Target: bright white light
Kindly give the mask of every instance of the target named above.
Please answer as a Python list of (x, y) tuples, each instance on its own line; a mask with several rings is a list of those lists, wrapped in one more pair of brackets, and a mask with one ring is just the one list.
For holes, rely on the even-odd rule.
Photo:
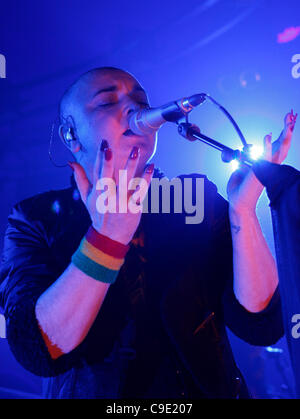
[(233, 160), (230, 162), (230, 166), (233, 172), (237, 170), (240, 166), (240, 162), (237, 160)]
[(262, 146), (257, 145), (253, 145), (250, 150), (250, 156), (253, 160), (257, 160), (262, 156), (263, 152), (264, 151)]

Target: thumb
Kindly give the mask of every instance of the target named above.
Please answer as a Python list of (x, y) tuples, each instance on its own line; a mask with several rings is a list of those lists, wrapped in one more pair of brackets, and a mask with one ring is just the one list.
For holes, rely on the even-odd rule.
[(86, 203), (87, 199), (91, 186), (84, 169), (79, 163), (75, 162), (68, 162), (69, 166), (73, 169), (75, 179), (80, 195), (83, 202)]
[(272, 133), (269, 133), (271, 134), (265, 136), (264, 139), (264, 149), (263, 158), (266, 160), (271, 162), (272, 160)]

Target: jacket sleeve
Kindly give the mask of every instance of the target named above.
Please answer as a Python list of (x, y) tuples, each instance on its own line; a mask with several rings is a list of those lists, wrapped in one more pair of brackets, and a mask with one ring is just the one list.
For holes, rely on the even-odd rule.
[(233, 289), (233, 252), (227, 201), (217, 194), (214, 206), (214, 221), (213, 225), (214, 235), (214, 248), (218, 255), (219, 262), (217, 276), (222, 279), (222, 305), (225, 324), (237, 336), (250, 344), (258, 346), (268, 346), (276, 343), (282, 337), (284, 333), (279, 289), (277, 288), (271, 300), (268, 305), (263, 311), (256, 313), (252, 313), (246, 310), (239, 302), (236, 298)]
[(19, 363), (26, 369), (39, 376), (54, 376), (66, 371), (79, 361), (81, 351), (83, 346), (81, 345), (69, 354), (65, 354), (56, 360), (52, 360), (42, 337), (35, 315), (35, 306), (39, 296), (61, 275), (56, 270), (55, 256), (51, 254), (51, 250), (47, 243), (47, 239), (41, 221), (30, 219), (30, 212), (23, 201), (14, 206), (8, 219), (8, 224), (4, 239), (4, 247), (2, 257), (0, 275), (0, 304), (3, 308), (6, 321), (6, 333), (10, 349)]

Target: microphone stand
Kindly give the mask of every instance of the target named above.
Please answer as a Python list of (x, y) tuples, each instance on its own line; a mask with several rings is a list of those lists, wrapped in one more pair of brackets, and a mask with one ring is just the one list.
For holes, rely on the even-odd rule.
[[(196, 98), (195, 104), (186, 110), (182, 109), (186, 106), (181, 107), (181, 111), (183, 114), (181, 118), (176, 115), (177, 119), (172, 120), (178, 124), (178, 130), (179, 134), (190, 141), (198, 140), (220, 151), (222, 160), (227, 163), (236, 160), (245, 165), (251, 167), (255, 161), (251, 156), (250, 153), (252, 145), (248, 144), (238, 125), (228, 111), (208, 94), (204, 93), (195, 95), (191, 98)], [(225, 114), (233, 126), (239, 137), (243, 145), (243, 149), (242, 151), (238, 149), (235, 150), (213, 139), (201, 134), (199, 127), (193, 124), (193, 125), (188, 122), (188, 115), (192, 109), (208, 99)], [(185, 122), (179, 122), (182, 117), (185, 117)]]
[(186, 117), (186, 122), (178, 123), (178, 133), (182, 136), (190, 141), (198, 140), (220, 151), (222, 160), (227, 163), (231, 162), (232, 160), (236, 160), (246, 165), (247, 166), (251, 167), (255, 160), (250, 156), (250, 152), (252, 145), (245, 143), (242, 151), (238, 149), (235, 150), (205, 135), (201, 133), (199, 128), (193, 124), (189, 123)]

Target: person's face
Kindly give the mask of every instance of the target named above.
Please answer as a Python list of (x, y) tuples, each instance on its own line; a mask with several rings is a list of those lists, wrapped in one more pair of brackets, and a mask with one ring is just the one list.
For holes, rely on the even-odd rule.
[(123, 169), (134, 146), (140, 147), (140, 158), (136, 176), (141, 175), (147, 162), (155, 152), (156, 144), (156, 134), (142, 136), (138, 136), (129, 131), (128, 118), (131, 113), (141, 108), (149, 106), (147, 95), (138, 82), (128, 73), (121, 71), (108, 71), (106, 72), (93, 75), (79, 86), (77, 94), (77, 104), (74, 119), (76, 127), (76, 134), (82, 146), (81, 154), (77, 159), (91, 175), (97, 151), (99, 145), (104, 138), (107, 141), (114, 155), (115, 171), (115, 177), (118, 177), (118, 170)]

